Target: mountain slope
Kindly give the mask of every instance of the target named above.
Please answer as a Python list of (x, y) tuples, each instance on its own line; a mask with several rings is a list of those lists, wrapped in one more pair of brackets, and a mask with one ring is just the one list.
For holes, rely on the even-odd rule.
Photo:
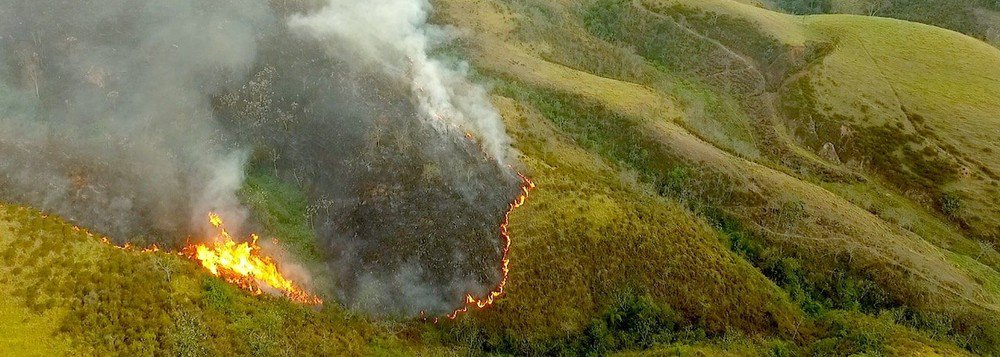
[(4, 287), (0, 294), (5, 299), (0, 314), (6, 321), (11, 320), (0, 343), (7, 352), (19, 355), (86, 354), (115, 354), (148, 355), (158, 353), (182, 355), (279, 354), (322, 354), (331, 351), (353, 354), (370, 354), (379, 352), (447, 354), (448, 350), (431, 347), (411, 347), (384, 328), (345, 314), (337, 308), (329, 306), (321, 311), (299, 306), (280, 297), (253, 296), (210, 275), (182, 257), (163, 252), (151, 253), (123, 250), (110, 245), (60, 219), (22, 208), (0, 205), (0, 276)]
[[(1000, 252), (1000, 214), (997, 172), (1000, 168), (1000, 51), (980, 41), (943, 29), (904, 21), (849, 15), (796, 16), (771, 10), (774, 4), (749, 0), (437, 0), (434, 22), (465, 28), (459, 45), (444, 52), (469, 60), (477, 79), (490, 85), (493, 102), (504, 118), (521, 170), (538, 185), (525, 204), (510, 215), (511, 271), (506, 293), (493, 307), (438, 324), (358, 317), (331, 300), (320, 310), (299, 306), (275, 297), (246, 295), (172, 254), (124, 251), (105, 244), (57, 218), (13, 206), (0, 206), (0, 298), (0, 322), (23, 321), (0, 345), (26, 351), (37, 342), (53, 352), (99, 353), (318, 354), (586, 354), (831, 355), (1000, 354)], [(244, 198), (265, 227), (307, 263), (318, 257), (305, 203), (295, 183), (252, 176)]]
[[(958, 224), (972, 237), (992, 243), (997, 235), (997, 207), (996, 152), (997, 120), (994, 115), (998, 84), (996, 67), (1000, 52), (978, 41), (949, 31), (893, 20), (847, 16), (789, 17), (753, 7), (723, 2), (702, 2), (699, 9), (747, 21), (778, 41), (761, 48), (743, 48), (763, 63), (774, 63), (774, 53), (785, 53), (786, 58), (818, 46), (822, 54), (799, 71), (783, 74), (779, 89), (784, 113), (783, 125), (796, 134), (797, 139), (813, 152), (822, 153), (825, 146), (834, 154), (833, 160), (861, 170), (875, 170), (889, 183), (922, 205), (932, 206)], [(719, 21), (690, 16), (692, 25), (707, 29), (734, 46), (740, 46), (739, 39), (718, 28)], [(804, 36), (777, 35), (774, 18), (784, 18), (781, 29), (802, 28)], [(661, 7), (682, 17), (685, 11), (678, 3), (660, 2)]]
[(987, 0), (927, 0), (905, 1), (870, 0), (782, 0), (768, 1), (757, 1), (755, 5), (777, 9), (799, 14), (836, 13), (888, 17), (923, 23), (960, 32), (995, 45), (1000, 44), (1000, 6), (995, 2)]
[[(860, 204), (852, 191), (870, 186), (886, 197), (900, 197), (902, 210), (941, 222), (942, 212), (928, 212), (907, 203), (913, 198), (891, 181), (876, 167), (876, 174), (828, 159), (796, 131), (797, 118), (789, 114), (784, 84), (811, 74), (817, 63), (860, 66), (855, 46), (839, 48), (852, 34), (829, 27), (839, 21), (867, 21), (851, 17), (798, 18), (728, 1), (678, 2), (598, 2), (596, 11), (578, 7), (524, 1), (506, 7), (448, 5), (449, 22), (464, 19), (519, 18), (516, 29), (493, 21), (459, 23), (477, 30), (472, 53), (484, 72), (549, 92), (555, 91), (554, 99), (534, 100), (533, 107), (582, 106), (582, 113), (611, 112), (607, 116), (581, 119), (611, 121), (610, 127), (625, 132), (614, 136), (650, 156), (634, 158), (613, 148), (622, 143), (598, 143), (589, 148), (614, 163), (634, 170), (661, 195), (686, 204), (712, 221), (727, 235), (749, 235), (780, 251), (779, 255), (803, 265), (813, 290), (833, 289), (822, 294), (837, 294), (825, 272), (836, 271), (875, 285), (858, 296), (876, 310), (902, 307), (955, 319), (957, 328), (982, 317), (997, 319), (996, 257), (948, 220), (938, 223), (956, 242), (942, 243), (937, 236), (924, 237)], [(678, 77), (696, 78), (695, 86), (727, 96), (739, 103), (766, 146), (785, 146), (760, 158), (710, 144), (713, 138), (689, 126), (684, 84), (668, 83)], [(945, 32), (894, 21), (895, 29), (880, 29), (883, 20), (870, 20), (869, 32), (914, 31), (954, 46), (967, 46), (994, 57), (989, 47)], [(993, 208), (988, 173), (983, 172), (979, 204), (968, 204), (974, 215), (988, 222)], [(772, 258), (750, 248), (749, 259), (766, 271), (775, 268)], [(591, 132), (575, 123), (565, 129), (586, 147)], [(867, 90), (867, 83), (854, 82), (857, 90), (840, 88), (840, 94)], [(941, 76), (959, 72), (956, 67), (937, 68)], [(965, 123), (987, 131), (993, 128), (971, 119)], [(673, 182), (680, 172), (697, 172), (696, 176)], [(924, 98), (915, 100), (932, 107), (942, 99)], [(912, 50), (932, 59), (937, 55), (919, 47)], [(729, 88), (712, 83), (716, 77), (726, 77)], [(979, 334), (986, 324), (956, 334)], [(768, 273), (772, 280), (789, 275), (789, 271)], [(985, 97), (972, 97), (966, 102), (982, 106)], [(920, 79), (898, 79), (916, 87)], [(740, 228), (737, 232), (727, 231), (734, 220)], [(615, 48), (630, 44), (636, 53)], [(924, 79), (924, 85), (937, 86), (933, 79)], [(509, 94), (515, 98), (526, 89), (518, 89)], [(777, 282), (793, 289), (799, 283)], [(511, 13), (489, 13), (498, 7)], [(716, 193), (704, 187), (726, 187)], [(547, 116), (558, 125), (560, 115)], [(982, 231), (989, 240), (990, 223)]]

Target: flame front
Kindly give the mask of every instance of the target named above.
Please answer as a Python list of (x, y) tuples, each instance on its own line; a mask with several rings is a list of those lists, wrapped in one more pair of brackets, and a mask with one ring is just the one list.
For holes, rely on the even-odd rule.
[[(103, 243), (128, 252), (177, 254), (196, 261), (211, 273), (256, 295), (263, 294), (265, 285), (268, 289), (277, 290), (291, 300), (302, 304), (319, 305), (323, 303), (322, 299), (305, 291), (283, 276), (272, 259), (264, 254), (257, 243), (258, 235), (251, 235), (251, 242), (236, 243), (224, 227), (221, 217), (213, 213), (209, 215), (210, 222), (219, 232), (213, 243), (201, 244), (189, 244), (178, 253), (165, 252), (156, 244), (146, 248), (138, 248), (129, 243), (117, 246), (107, 237), (96, 235), (85, 229), (75, 225), (71, 226), (72, 231), (85, 233), (89, 238), (98, 238)], [(42, 218), (49, 217), (43, 213)]]
[(294, 301), (305, 304), (316, 305), (322, 304), (322, 300), (298, 287), (293, 282), (282, 275), (273, 260), (261, 252), (261, 247), (257, 244), (258, 236), (252, 234), (250, 242), (236, 243), (224, 227), (222, 219), (213, 212), (210, 216), (210, 223), (220, 232), (213, 242), (202, 244), (190, 244), (183, 249), (182, 253), (197, 261), (211, 273), (241, 288), (258, 295), (263, 293), (262, 285), (278, 291)]
[(500, 296), (504, 294), (509, 275), (509, 271), (511, 240), (509, 233), (509, 219), (512, 212), (516, 209), (522, 206), (526, 202), (529, 192), (536, 187), (535, 183), (523, 175), (518, 174), (522, 181), (520, 194), (514, 201), (510, 203), (500, 227), (500, 233), (501, 239), (504, 245), (502, 252), (501, 267), (502, 278), (496, 287), (490, 292), (482, 298), (476, 298), (470, 294), (466, 296), (466, 300), (464, 306), (446, 315), (447, 318), (454, 320), (460, 315), (467, 312), (471, 309), (477, 309), (481, 310), (494, 304)]

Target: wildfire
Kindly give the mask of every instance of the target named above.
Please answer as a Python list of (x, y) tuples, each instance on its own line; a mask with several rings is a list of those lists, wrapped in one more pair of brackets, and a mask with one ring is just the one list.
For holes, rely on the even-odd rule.
[[(259, 236), (251, 235), (251, 242), (236, 243), (224, 228), (222, 219), (214, 213), (209, 215), (210, 222), (219, 232), (213, 243), (203, 244), (189, 244), (176, 254), (196, 261), (212, 274), (256, 295), (262, 294), (265, 288), (279, 291), (292, 301), (309, 305), (319, 305), (323, 303), (322, 299), (305, 291), (283, 276), (271, 258), (263, 254), (257, 242)], [(129, 243), (118, 246), (103, 236), (98, 239), (108, 245), (130, 252), (153, 253), (162, 252), (161, 248), (155, 244), (146, 248), (138, 248)], [(71, 227), (73, 231), (84, 233), (92, 239), (98, 236), (76, 225)]]
[[(504, 245), (502, 252), (501, 267), (502, 278), (496, 287), (484, 297), (480, 298), (476, 298), (470, 294), (466, 296), (466, 300), (464, 306), (446, 315), (447, 318), (454, 320), (460, 315), (467, 312), (471, 309), (477, 309), (481, 310), (494, 304), (497, 299), (504, 294), (505, 288), (508, 281), (510, 256), (511, 240), (509, 233), (509, 218), (511, 213), (516, 209), (522, 206), (526, 202), (529, 192), (536, 187), (535, 183), (523, 175), (518, 174), (522, 181), (519, 195), (514, 201), (510, 203), (500, 227), (500, 233), (501, 239)], [(435, 318), (435, 324), (439, 319)]]
[[(211, 273), (255, 295), (263, 294), (265, 289), (278, 291), (291, 300), (302, 304), (319, 305), (323, 303), (322, 299), (302, 289), (282, 274), (272, 259), (263, 253), (257, 242), (259, 238), (256, 234), (251, 234), (249, 242), (236, 242), (227, 231), (220, 216), (214, 213), (209, 213), (209, 222), (218, 230), (218, 234), (211, 243), (189, 244), (176, 254), (194, 260)], [(500, 235), (503, 245), (501, 263), (502, 279), (486, 296), (478, 298), (468, 294), (462, 307), (446, 315), (448, 319), (454, 320), (459, 316), (472, 310), (481, 310), (493, 305), (505, 292), (509, 276), (511, 240), (509, 233), (509, 219), (512, 212), (525, 204), (531, 190), (536, 189), (536, 184), (526, 176), (516, 173), (521, 180), (520, 193), (509, 205), (500, 225)], [(119, 246), (110, 241), (107, 237), (100, 237), (101, 242), (126, 251), (146, 253), (160, 253), (162, 249), (155, 244), (147, 248), (138, 248), (128, 243)], [(93, 233), (77, 226), (72, 226), (73, 231), (84, 232), (89, 237), (96, 237)], [(470, 133), (466, 133), (466, 138), (471, 140), (475, 137)], [(437, 324), (439, 317), (432, 320)]]
[(256, 295), (262, 294), (265, 287), (279, 291), (291, 300), (304, 304), (315, 305), (323, 304), (321, 299), (303, 290), (281, 274), (273, 260), (261, 252), (261, 247), (257, 244), (258, 236), (252, 234), (249, 242), (236, 243), (224, 227), (222, 219), (214, 213), (210, 215), (210, 222), (219, 232), (212, 243), (200, 244), (190, 244), (182, 250), (183, 254), (198, 262), (211, 273), (231, 283)]

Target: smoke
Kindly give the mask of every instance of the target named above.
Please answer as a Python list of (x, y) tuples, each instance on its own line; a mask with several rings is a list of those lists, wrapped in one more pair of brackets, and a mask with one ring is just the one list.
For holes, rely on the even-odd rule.
[(499, 224), (519, 182), (507, 166), (509, 139), (485, 89), (469, 80), (469, 65), (438, 54), (458, 33), (453, 29), (427, 23), (431, 8), (426, 0), (334, 1), (315, 7), (311, 1), (217, 0), (97, 0), (77, 3), (54, 0), (0, 0), (0, 187), (0, 198), (54, 212), (122, 241), (140, 244), (174, 242), (204, 232), (208, 211), (220, 212), (229, 227), (252, 226), (260, 219), (241, 205), (238, 194), (246, 173), (272, 178), (304, 193), (324, 270), (311, 278), (351, 308), (379, 314), (410, 315), (447, 312), (463, 303), (465, 294), (485, 294), (500, 278)]
[[(292, 14), (287, 22), (291, 37), (298, 40), (297, 48), (321, 48), (341, 88), (321, 90), (325, 98), (335, 98), (354, 114), (340, 113), (332, 124), (353, 135), (346, 139), (342, 133), (336, 142), (341, 149), (354, 138), (358, 144), (345, 152), (350, 159), (326, 164), (344, 174), (335, 183), (321, 179), (306, 185), (320, 208), (314, 221), (332, 255), (329, 261), (336, 283), (336, 294), (349, 306), (369, 312), (414, 315), (425, 309), (429, 313), (447, 312), (464, 302), (465, 294), (484, 294), (500, 279), (499, 266), (501, 255), (498, 226), (519, 182), (507, 166), (509, 141), (501, 119), (483, 87), (469, 80), (469, 65), (439, 54), (456, 38), (457, 30), (428, 23), (431, 6), (427, 0), (383, 0), (366, 2), (331, 0), (320, 8)], [(309, 151), (313, 148), (300, 146), (283, 152)], [(307, 163), (291, 170), (309, 171)], [(288, 76), (289, 71), (279, 69), (280, 76)], [(465, 138), (470, 133), (475, 142)]]
[(231, 83), (240, 81), (256, 57), (256, 33), (275, 22), (265, 3), (259, 1), (211, 0), (102, 0), (79, 2), (48, 0), (3, 0), (0, 11), (0, 97), (8, 98), (0, 108), (0, 191), (6, 199), (52, 211), (88, 225), (119, 240), (147, 240), (154, 236), (180, 238), (205, 224), (208, 211), (215, 211), (238, 223), (244, 214), (235, 193), (242, 184), (246, 153), (231, 149), (215, 139), (218, 129), (211, 106), (211, 94)]
[(293, 15), (288, 24), (295, 32), (320, 40), (327, 46), (329, 55), (344, 60), (359, 71), (374, 69), (383, 72), (387, 77), (407, 80), (420, 112), (428, 124), (444, 130), (451, 126), (463, 131), (479, 135), (485, 151), (498, 161), (504, 162), (509, 141), (499, 115), (490, 102), (486, 90), (468, 81), (469, 67), (465, 62), (452, 63), (430, 56), (431, 51), (455, 38), (455, 29), (432, 25), (427, 22), (431, 7), (427, 0), (387, 0), (371, 1), (331, 0), (322, 10), (306, 15)]

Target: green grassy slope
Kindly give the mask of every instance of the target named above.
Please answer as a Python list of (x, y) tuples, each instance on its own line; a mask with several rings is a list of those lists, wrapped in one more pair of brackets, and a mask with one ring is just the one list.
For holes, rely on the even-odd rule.
[[(731, 46), (755, 58), (762, 68), (771, 63), (802, 57), (801, 52), (812, 47), (821, 49), (821, 56), (813, 58), (798, 69), (780, 72), (776, 90), (783, 116), (776, 123), (777, 130), (794, 132), (798, 144), (815, 153), (822, 154), (827, 145), (838, 153), (832, 160), (860, 172), (871, 171), (921, 206), (927, 206), (957, 225), (972, 238), (995, 244), (997, 208), (996, 156), (997, 118), (993, 116), (998, 85), (995, 68), (1000, 57), (995, 49), (975, 40), (947, 31), (905, 22), (848, 16), (826, 16), (797, 18), (731, 2), (707, 1), (698, 3), (696, 9), (715, 17), (707, 18), (675, 2), (663, 2), (660, 9), (687, 20), (689, 25), (716, 37)], [(745, 22), (773, 40), (763, 46), (747, 46), (727, 23), (726, 17)]]
[[(512, 231), (517, 237), (512, 263), (512, 282), (509, 295), (496, 310), (487, 313), (488, 323), (528, 333), (528, 339), (572, 334), (583, 329), (619, 295), (628, 293), (646, 295), (680, 314), (683, 326), (718, 334), (736, 326), (747, 333), (777, 333), (791, 335), (801, 317), (781, 291), (750, 266), (730, 252), (704, 222), (686, 213), (681, 206), (649, 194), (649, 189), (623, 173), (616, 172), (603, 158), (572, 144), (583, 140), (562, 131), (591, 136), (593, 141), (587, 144), (598, 151), (611, 150), (601, 136), (607, 127), (586, 127), (595, 124), (586, 120), (614, 119), (597, 117), (581, 118), (575, 108), (537, 108), (505, 101), (505, 115), (522, 123), (514, 126), (528, 167), (540, 186), (525, 209), (515, 213)], [(548, 94), (513, 85), (504, 92), (539, 106), (559, 106), (558, 102), (549, 102)], [(556, 123), (549, 122), (547, 115), (559, 115)]]
[(774, 0), (760, 3), (792, 13), (801, 14), (834, 13), (868, 15), (894, 18), (923, 23), (960, 32), (995, 45), (1000, 45), (1000, 4), (990, 0), (921, 0), (899, 1), (873, 0)]
[[(819, 125), (851, 127), (854, 133), (841, 136), (839, 128), (825, 128), (826, 132), (818, 131), (814, 136), (821, 141), (834, 142), (841, 147), (857, 145), (858, 157), (874, 157), (876, 152), (893, 153), (885, 162), (872, 158), (872, 164), (901, 189), (922, 190), (926, 200), (968, 227), (971, 235), (994, 241), (1000, 236), (1000, 208), (995, 204), (1000, 197), (1000, 177), (995, 171), (1000, 165), (1000, 154), (995, 151), (1000, 133), (1000, 119), (995, 115), (1000, 109), (1000, 70), (1000, 50), (969, 38), (930, 27), (891, 20), (841, 16), (810, 18), (807, 24), (812, 31), (824, 34), (837, 33), (827, 41), (838, 43), (832, 53), (800, 79), (800, 85), (814, 87), (792, 89), (814, 94), (801, 97), (818, 122), (830, 118), (833, 122)], [(842, 89), (845, 85), (860, 90), (847, 96)]]
[[(794, 133), (799, 144), (819, 154), (827, 144), (840, 152), (834, 160), (861, 172), (871, 170), (914, 202), (931, 207), (957, 225), (972, 238), (992, 243), (997, 234), (996, 216), (997, 184), (994, 169), (997, 157), (992, 148), (998, 133), (994, 100), (999, 83), (995, 78), (1000, 52), (978, 41), (940, 29), (892, 20), (845, 16), (825, 16), (802, 18), (785, 17), (781, 27), (775, 27), (775, 14), (756, 8), (720, 2), (703, 2), (701, 10), (747, 20), (762, 32), (780, 42), (767, 50), (793, 53), (802, 46), (819, 42), (826, 52), (800, 70), (784, 75), (779, 89), (784, 115), (780, 123)], [(778, 28), (799, 28), (805, 35), (799, 41), (776, 35)], [(676, 3), (666, 2), (660, 9), (688, 16)], [(690, 17), (695, 27), (708, 28), (713, 25), (702, 17)], [(717, 37), (738, 47), (736, 38), (722, 33)], [(744, 48), (760, 62), (767, 59), (752, 48)], [(943, 48), (955, 48), (954, 54)]]
[[(524, 84), (504, 95), (535, 109), (587, 150), (601, 156), (619, 170), (633, 173), (656, 196), (680, 203), (707, 220), (731, 240), (731, 247), (787, 291), (810, 315), (841, 308), (943, 317), (949, 326), (941, 331), (970, 348), (990, 348), (996, 336), (989, 322), (983, 325), (971, 322), (983, 318), (996, 320), (998, 297), (990, 282), (996, 275), (992, 253), (984, 252), (953, 223), (942, 219), (939, 212), (925, 212), (920, 205), (898, 204), (894, 214), (929, 216), (966, 250), (959, 255), (933, 236), (926, 238), (856, 203), (860, 197), (846, 195), (868, 184), (891, 196), (898, 188), (882, 182), (881, 176), (837, 162), (827, 169), (817, 149), (806, 145), (789, 125), (780, 94), (787, 76), (809, 68), (835, 51), (803, 19), (725, 1), (678, 3), (597, 2), (599, 17), (582, 5), (519, 1), (506, 5), (463, 5), (447, 2), (448, 22), (478, 19), (460, 24), (476, 29), (473, 44), (476, 63), (487, 75)], [(736, 100), (768, 146), (788, 146), (756, 159), (719, 142), (684, 120), (699, 98), (683, 96), (691, 86)], [(715, 72), (691, 64), (715, 53), (722, 68), (747, 67), (742, 71)], [(717, 74), (730, 77), (742, 88), (726, 88), (711, 80)], [(729, 12), (730, 18), (706, 15), (702, 23), (696, 16), (708, 10)], [(847, 186), (843, 196), (829, 190), (823, 180)], [(959, 264), (954, 257), (966, 256), (975, 267)], [(766, 100), (775, 100), (777, 110), (767, 113)], [(788, 48), (796, 51), (790, 56), (778, 50)], [(594, 136), (597, 131), (617, 132)], [(514, 18), (518, 26), (506, 25)], [(508, 54), (501, 59), (491, 53)], [(689, 83), (676, 83), (679, 76)]]
[[(819, 151), (825, 143), (835, 144), (845, 163), (852, 160), (880, 171), (883, 176), (902, 190), (915, 189), (926, 195), (923, 199), (970, 227), (972, 235), (988, 239), (997, 235), (996, 206), (990, 204), (997, 196), (997, 175), (994, 171), (999, 157), (994, 151), (998, 130), (995, 99), (1000, 86), (995, 69), (1000, 62), (1000, 51), (979, 41), (937, 28), (892, 20), (849, 16), (824, 16), (801, 18), (780, 15), (754, 7), (716, 1), (701, 2), (685, 11), (686, 2), (650, 1), (652, 5), (689, 21), (693, 27), (717, 33), (717, 37), (766, 65), (783, 53), (818, 44), (827, 52), (799, 72), (786, 73), (781, 91), (784, 110), (789, 111), (785, 122), (812, 151)], [(722, 15), (746, 22), (774, 40), (763, 48), (751, 48), (738, 42), (739, 38), (719, 29), (720, 19), (701, 17), (697, 11)], [(883, 158), (873, 153), (894, 153)], [(874, 137), (888, 139), (876, 144)], [(972, 200), (963, 206), (960, 201)]]
[(21, 208), (0, 205), (0, 277), (4, 287), (0, 317), (5, 324), (0, 348), (15, 355), (51, 355), (63, 353), (93, 355), (118, 354), (151, 356), (154, 352), (170, 355), (269, 355), (341, 353), (349, 354), (402, 353), (447, 354), (448, 350), (417, 346), (361, 318), (349, 316), (332, 304), (318, 310), (300, 306), (277, 297), (254, 297), (200, 270), (191, 262), (172, 254), (128, 252), (105, 244), (59, 219)]
[(0, 345), (7, 354), (21, 356), (48, 356), (66, 354), (69, 348), (69, 341), (56, 335), (60, 318), (59, 313), (54, 311), (41, 314), (36, 314), (19, 303), (17, 299), (9, 292), (0, 293)]
[[(253, 297), (223, 283), (176, 256), (124, 252), (77, 233), (60, 220), (13, 207), (0, 207), (0, 280), (11, 289), (0, 291), (0, 322), (21, 321), (0, 346), (29, 352), (31, 335), (49, 352), (144, 354), (149, 351), (220, 353), (450, 354), (469, 351), (523, 354), (584, 353), (731, 355), (884, 355), (1000, 353), (1000, 255), (989, 244), (998, 241), (997, 147), (999, 80), (1000, 51), (976, 40), (942, 29), (894, 20), (842, 15), (795, 16), (768, 10), (769, 2), (722, 0), (438, 0), (434, 21), (468, 29), (461, 42), (480, 79), (490, 85), (524, 171), (539, 185), (526, 204), (511, 215), (512, 254), (509, 292), (492, 308), (439, 325), (410, 322), (375, 322), (344, 312), (332, 301), (319, 312), (270, 297)], [(323, 276), (301, 195), (295, 187), (258, 172), (251, 175), (243, 195), (265, 234), (282, 238), (287, 249)]]

